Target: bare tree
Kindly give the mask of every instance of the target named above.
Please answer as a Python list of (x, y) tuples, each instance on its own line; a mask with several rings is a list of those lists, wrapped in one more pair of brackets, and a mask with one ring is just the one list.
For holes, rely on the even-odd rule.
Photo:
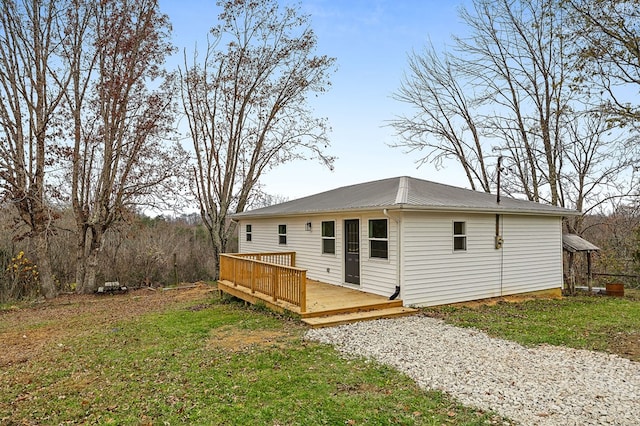
[(58, 113), (64, 90), (69, 80), (68, 70), (58, 60), (58, 49), (65, 37), (65, 11), (69, 2), (54, 0), (5, 0), (0, 3), (0, 181), (2, 196), (16, 207), (20, 218), (28, 227), (27, 236), (34, 241), (41, 294), (48, 299), (57, 294), (52, 274), (48, 251), (48, 239), (52, 232), (55, 215), (49, 205), (55, 193), (54, 188), (47, 186), (47, 169), (51, 167), (60, 120)]
[[(616, 0), (604, 2), (594, 2), (583, 0), (570, 0), (563, 3), (571, 17), (572, 40), (577, 47), (572, 57), (580, 74), (574, 79), (578, 90), (589, 92), (598, 91), (601, 95), (597, 101), (596, 107), (607, 114), (610, 127), (632, 128), (635, 137), (624, 150), (635, 156), (634, 169), (636, 175), (634, 196), (637, 204), (640, 194), (640, 181), (637, 174), (640, 169), (637, 165), (640, 161), (640, 145), (637, 141), (640, 116), (640, 105), (637, 100), (640, 89), (640, 18), (638, 14), (640, 7), (640, 0)], [(584, 81), (593, 81), (595, 86), (585, 85)]]
[(326, 120), (314, 118), (306, 102), (310, 93), (326, 91), (329, 84), (328, 78), (334, 59), (314, 54), (317, 41), (314, 33), (308, 26), (309, 16), (301, 15), (298, 8), (280, 8), (275, 0), (219, 2), (223, 9), (219, 17), (221, 23), (211, 30), (213, 38), (208, 43), (204, 58), (200, 59), (196, 50), (191, 65), (186, 56), (182, 79), (182, 93), (184, 108), (195, 150), (196, 164), (194, 172), (195, 188), (202, 218), (209, 231), (213, 244), (215, 257), (226, 249), (234, 228), (228, 217), (231, 213), (243, 211), (251, 202), (262, 174), (278, 164), (311, 156), (315, 157), (331, 168), (333, 159), (323, 152), (328, 145)]
[[(611, 131), (604, 114), (595, 109), (589, 93), (576, 90), (574, 82), (578, 75), (569, 58), (573, 44), (567, 43), (565, 11), (557, 0), (524, 0), (517, 2), (506, 0), (475, 0), (470, 10), (462, 9), (461, 16), (471, 32), (465, 37), (454, 37), (455, 46), (452, 53), (437, 54), (432, 47), (422, 54), (413, 54), (409, 60), (409, 72), (395, 98), (414, 106), (415, 116), (398, 118), (391, 123), (403, 140), (396, 145), (417, 149), (430, 149), (425, 161), (443, 156), (455, 158), (461, 165), (473, 189), (479, 181), (486, 191), (493, 176), (487, 169), (495, 164), (496, 156), (503, 156), (505, 169), (509, 171), (503, 182), (503, 190), (510, 195), (523, 195), (529, 200), (580, 209), (590, 208), (612, 197), (628, 195), (628, 171), (631, 164), (627, 139)], [(574, 230), (581, 225), (578, 221), (569, 226)]]
[[(428, 103), (449, 104), (455, 107), (444, 110), (466, 118), (462, 126), (444, 130), (444, 139), (451, 139), (460, 128), (470, 131), (475, 147), (482, 137), (491, 139), (482, 150), (474, 150), (479, 155), (491, 155), (491, 148), (500, 149), (512, 171), (511, 187), (505, 188), (511, 192), (524, 194), (529, 200), (540, 201), (546, 198), (553, 204), (558, 204), (559, 192), (557, 185), (557, 163), (560, 143), (559, 124), (561, 111), (568, 100), (565, 85), (563, 48), (560, 19), (553, 11), (554, 0), (525, 0), (520, 2), (475, 0), (471, 10), (461, 9), (461, 17), (470, 29), (470, 34), (467, 38), (455, 37), (455, 53), (445, 53), (449, 79), (442, 80), (442, 73), (428, 68), (427, 64), (438, 58), (433, 52), (427, 57), (414, 56), (410, 61), (410, 69), (414, 70), (417, 63), (422, 69), (420, 79), (427, 79), (435, 88), (430, 94), (424, 93), (418, 94), (420, 86), (405, 92), (404, 98), (426, 98)], [(489, 176), (486, 167), (487, 160), (476, 160), (476, 175)], [(399, 119), (392, 124), (398, 129), (416, 124), (413, 120)], [(469, 162), (455, 148), (454, 155), (467, 171)], [(404, 85), (418, 79), (415, 70)], [(544, 186), (548, 189), (546, 197), (542, 192)], [(451, 87), (458, 89), (452, 94)]]
[(421, 158), (420, 163), (432, 161), (439, 167), (444, 159), (452, 158), (457, 159), (463, 169), (471, 188), (491, 192), (490, 173), (485, 159), (487, 147), (485, 139), (479, 130), (478, 117), (473, 114), (473, 100), (467, 93), (471, 89), (465, 77), (456, 63), (457, 59), (446, 53), (440, 58), (431, 44), (422, 53), (410, 55), (409, 68), (410, 75), (405, 78), (394, 98), (411, 105), (415, 112), (411, 117), (404, 116), (394, 121), (394, 127), (404, 141), (393, 146), (407, 148), (411, 151), (427, 149), (426, 155)]
[(574, 39), (579, 47), (574, 56), (577, 66), (582, 73), (577, 82), (581, 84), (586, 80), (595, 80), (598, 90), (602, 90), (609, 96), (603, 99), (605, 108), (616, 115), (616, 119), (623, 123), (632, 122), (637, 129), (640, 116), (640, 106), (636, 100), (640, 90), (640, 16), (637, 12), (640, 8), (640, 0), (615, 0), (594, 2), (587, 0), (568, 0), (565, 5), (572, 17)]
[(564, 125), (566, 142), (559, 164), (561, 205), (568, 205), (584, 213), (582, 216), (571, 218), (566, 224), (570, 233), (582, 233), (584, 217), (597, 211), (605, 204), (609, 205), (612, 200), (626, 198), (632, 193), (631, 179), (625, 175), (634, 165), (634, 151), (627, 149), (620, 149), (629, 143), (624, 136), (611, 130), (610, 115), (594, 111), (583, 112), (579, 119), (567, 121)]
[(148, 205), (163, 197), (170, 198), (175, 194), (176, 178), (180, 176), (179, 169), (185, 165), (188, 157), (178, 144), (166, 144), (164, 138), (170, 133), (175, 115), (175, 103), (171, 97), (174, 90), (172, 77), (162, 66), (166, 57), (173, 51), (169, 38), (170, 24), (166, 15), (161, 14), (156, 0), (117, 0), (106, 2), (74, 0), (76, 8), (68, 13), (73, 15), (74, 23), (70, 30), (71, 40), (66, 44), (65, 57), (72, 67), (72, 83), (65, 97), (73, 120), (72, 139), (71, 199), (77, 227), (76, 283), (79, 292), (95, 291), (99, 254), (102, 249), (106, 232), (115, 224), (140, 205)]

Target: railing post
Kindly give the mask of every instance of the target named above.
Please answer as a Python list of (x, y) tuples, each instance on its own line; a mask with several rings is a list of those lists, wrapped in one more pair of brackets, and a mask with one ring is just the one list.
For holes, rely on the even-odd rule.
[(274, 265), (273, 270), (272, 276), (273, 284), (273, 300), (274, 302), (278, 300), (279, 282), (280, 271), (280, 267)]
[(234, 287), (237, 287), (237, 274), (238, 264), (240, 261), (240, 260), (234, 257), (233, 257), (229, 259), (232, 261), (233, 269), (233, 279)]
[(302, 270), (304, 271), (301, 271), (300, 282), (300, 312), (305, 314), (306, 310), (306, 271)]
[(250, 284), (251, 294), (255, 293), (255, 280), (257, 271), (257, 267), (258, 263), (250, 262), (251, 271)]
[(296, 252), (291, 252), (290, 259), (290, 265), (288, 266), (295, 267), (296, 256)]

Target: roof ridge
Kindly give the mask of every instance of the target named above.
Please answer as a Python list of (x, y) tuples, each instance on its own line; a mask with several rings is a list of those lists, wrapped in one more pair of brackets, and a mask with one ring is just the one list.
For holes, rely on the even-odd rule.
[(395, 204), (407, 204), (408, 199), (409, 182), (407, 176), (403, 176), (399, 178), (398, 189), (395, 200)]

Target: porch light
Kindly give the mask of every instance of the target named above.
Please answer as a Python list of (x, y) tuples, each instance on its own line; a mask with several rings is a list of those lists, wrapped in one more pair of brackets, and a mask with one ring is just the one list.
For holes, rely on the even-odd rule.
[(305, 226), (305, 230), (307, 231), (311, 231), (312, 229), (312, 224), (311, 222), (307, 222)]

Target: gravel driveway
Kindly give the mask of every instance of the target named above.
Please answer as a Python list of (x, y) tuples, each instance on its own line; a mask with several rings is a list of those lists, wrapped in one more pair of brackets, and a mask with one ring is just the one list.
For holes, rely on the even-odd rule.
[(640, 425), (640, 364), (615, 355), (546, 345), (528, 348), (513, 342), (489, 337), (484, 332), (447, 325), (442, 320), (421, 316), (413, 316), (403, 318), (363, 322), (335, 327), (308, 330), (306, 339), (331, 344), (346, 354), (371, 358), (395, 368), (413, 378), (421, 388), (438, 389), (452, 395), (465, 405), (491, 410), (525, 425)]

